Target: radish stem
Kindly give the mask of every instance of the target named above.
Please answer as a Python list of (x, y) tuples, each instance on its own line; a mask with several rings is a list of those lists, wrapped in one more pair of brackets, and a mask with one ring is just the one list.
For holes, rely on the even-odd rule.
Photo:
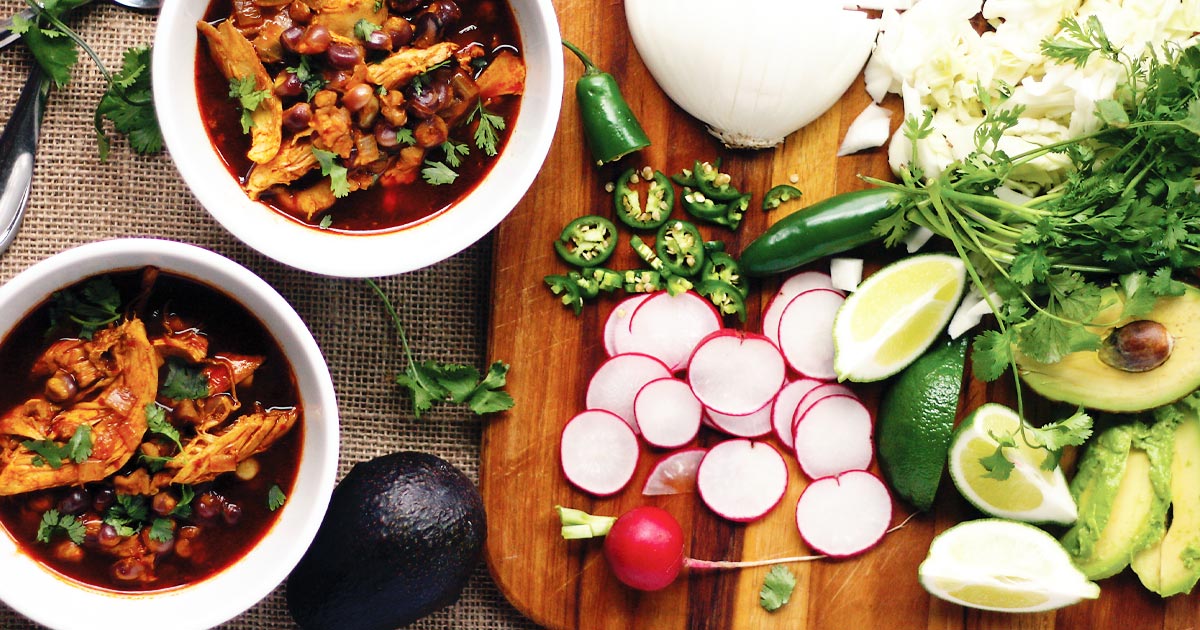
[(709, 561), (684, 558), (684, 567), (695, 570), (722, 570), (757, 567), (788, 563), (803, 562), (826, 559), (827, 555), (810, 555), (751, 561)]

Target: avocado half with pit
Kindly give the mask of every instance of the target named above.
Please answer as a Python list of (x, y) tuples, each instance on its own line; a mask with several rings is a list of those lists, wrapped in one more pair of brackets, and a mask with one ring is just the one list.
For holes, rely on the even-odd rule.
[[(1046, 398), (1095, 409), (1118, 412), (1137, 412), (1172, 403), (1200, 388), (1200, 290), (1188, 286), (1183, 295), (1158, 299), (1152, 311), (1140, 317), (1119, 320), (1122, 304), (1115, 291), (1105, 290), (1103, 303), (1109, 305), (1098, 313), (1094, 321), (1113, 323), (1107, 326), (1091, 328), (1105, 340), (1101, 350), (1089, 350), (1070, 353), (1054, 364), (1040, 363), (1018, 353), (1017, 362), (1023, 381)], [(1124, 329), (1128, 333), (1146, 322), (1158, 323), (1162, 326), (1143, 326), (1169, 335), (1165, 361), (1155, 366), (1134, 365), (1132, 369), (1114, 367), (1112, 357), (1115, 336)]]

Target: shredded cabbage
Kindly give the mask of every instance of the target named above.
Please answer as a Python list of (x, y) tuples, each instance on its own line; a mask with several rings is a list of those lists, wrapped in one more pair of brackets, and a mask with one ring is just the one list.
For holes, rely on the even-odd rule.
[[(930, 179), (974, 149), (973, 132), (984, 117), (986, 103), (980, 98), (980, 91), (994, 104), (1025, 107), (1018, 125), (1006, 133), (1000, 147), (1011, 155), (1036, 146), (1061, 141), (1096, 129), (1096, 101), (1112, 98), (1125, 73), (1121, 65), (1095, 55), (1081, 68), (1042, 56), (1040, 42), (1059, 33), (1059, 21), (1071, 15), (1082, 21), (1095, 14), (1111, 41), (1134, 57), (1150, 47), (1159, 48), (1168, 41), (1191, 45), (1200, 29), (1200, 1), (1185, 0), (923, 0), (904, 12), (884, 11), (876, 49), (865, 70), (867, 90), (877, 103), (888, 93), (900, 94), (905, 116), (919, 119), (931, 111), (933, 133), (918, 141), (917, 162)], [(1062, 182), (1069, 173), (1070, 159), (1052, 153), (1026, 165), (1011, 184), (1030, 194)], [(901, 130), (894, 135), (889, 150), (890, 165), (896, 172), (912, 158), (911, 145)], [(971, 22), (980, 13), (992, 28), (979, 34)]]

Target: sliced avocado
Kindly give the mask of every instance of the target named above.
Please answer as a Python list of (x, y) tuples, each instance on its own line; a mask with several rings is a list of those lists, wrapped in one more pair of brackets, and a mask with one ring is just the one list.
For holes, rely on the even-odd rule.
[(1110, 428), (1100, 435), (1088, 449), (1072, 482), (1072, 492), (1080, 506), (1080, 520), (1063, 536), (1063, 542), (1078, 567), (1091, 579), (1102, 579), (1116, 574), (1128, 566), (1134, 554), (1161, 539), (1169, 498), (1167, 479), (1173, 431), (1151, 428), (1139, 422)]
[(472, 482), (458, 469), (434, 455), (403, 451), (356, 464), (334, 491), (328, 511), (310, 548), (287, 579), (287, 604), (294, 619), (304, 630), (389, 630), (406, 625), (455, 601), (481, 558), (487, 528), (482, 500)]
[(1171, 521), (1160, 541), (1135, 555), (1132, 566), (1146, 588), (1164, 597), (1190, 592), (1200, 578), (1200, 420), (1192, 410), (1175, 426), (1170, 469)]
[[(1023, 380), (1036, 391), (1047, 398), (1095, 409), (1120, 412), (1142, 411), (1175, 402), (1200, 387), (1200, 290), (1189, 286), (1182, 296), (1159, 298), (1151, 312), (1138, 318), (1163, 324), (1174, 343), (1169, 356), (1159, 367), (1138, 372), (1118, 369), (1101, 360), (1101, 352), (1092, 350), (1070, 353), (1054, 364), (1042, 364), (1018, 353), (1017, 361)], [(1109, 305), (1098, 313), (1094, 322), (1112, 322), (1112, 325), (1094, 327), (1093, 331), (1105, 338), (1131, 320), (1119, 320), (1123, 304), (1115, 290), (1105, 290), (1102, 303)]]

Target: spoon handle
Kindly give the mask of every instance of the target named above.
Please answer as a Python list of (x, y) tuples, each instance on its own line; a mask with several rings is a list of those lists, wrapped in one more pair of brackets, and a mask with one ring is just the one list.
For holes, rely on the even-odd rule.
[(41, 123), (50, 86), (50, 82), (38, 65), (34, 63), (11, 116), (0, 136), (0, 253), (4, 252), (14, 239), (20, 227), (31, 189), (35, 158)]

